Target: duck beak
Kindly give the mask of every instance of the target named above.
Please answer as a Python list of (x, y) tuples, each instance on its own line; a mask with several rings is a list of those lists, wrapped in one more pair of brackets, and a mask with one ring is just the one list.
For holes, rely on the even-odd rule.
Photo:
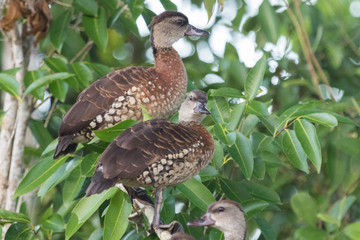
[(185, 32), (185, 36), (207, 36), (211, 34), (207, 31), (199, 29), (189, 24), (188, 25), (187, 30)]
[(206, 102), (196, 102), (196, 105), (194, 109), (194, 113), (204, 114), (208, 114), (212, 113), (206, 108)]
[(214, 223), (216, 222), (212, 219), (211, 218), (210, 213), (205, 213), (207, 214), (203, 215), (200, 219), (192, 221), (193, 222), (189, 222), (188, 221), (187, 226), (208, 226), (216, 224)]

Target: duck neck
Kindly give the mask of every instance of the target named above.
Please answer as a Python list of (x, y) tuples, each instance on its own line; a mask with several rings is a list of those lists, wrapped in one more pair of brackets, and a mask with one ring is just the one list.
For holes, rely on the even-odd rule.
[(234, 224), (229, 224), (228, 227), (230, 227), (230, 228), (223, 231), (224, 233), (224, 239), (227, 240), (245, 240), (246, 236), (246, 232), (245, 231), (246, 227), (244, 222), (241, 222), (241, 226)]

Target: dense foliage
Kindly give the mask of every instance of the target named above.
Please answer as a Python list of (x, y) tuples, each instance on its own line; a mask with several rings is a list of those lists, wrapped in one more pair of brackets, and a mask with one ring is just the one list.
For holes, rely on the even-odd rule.
[[(213, 55), (214, 62), (203, 62), (196, 52), (183, 59), (189, 75), (189, 90), (202, 89), (208, 93), (211, 114), (202, 121), (214, 137), (217, 146), (212, 162), (194, 179), (166, 190), (161, 215), (166, 224), (176, 219), (183, 224), (185, 231), (199, 239), (220, 239), (221, 232), (209, 228), (203, 236), (203, 228), (186, 228), (186, 222), (202, 215), (210, 203), (221, 198), (234, 200), (242, 204), (248, 224), (248, 236), (261, 239), (360, 239), (360, 200), (359, 187), (360, 157), (359, 122), (360, 106), (359, 66), (360, 51), (357, 45), (360, 40), (358, 21), (348, 13), (352, 1), (318, 0), (314, 5), (298, 0), (289, 1), (289, 7), (273, 6), (266, 0), (261, 5), (258, 14), (243, 21), (247, 6), (244, 1), (228, 1), (216, 3), (226, 8), (236, 6), (237, 14), (230, 22), (222, 21), (224, 16), (218, 11), (213, 27), (221, 25), (231, 30), (232, 36), (240, 33), (256, 36), (257, 50), (262, 50), (263, 55), (252, 68), (248, 68), (239, 59), (236, 38), (226, 44), (224, 56)], [(30, 93), (37, 99), (43, 100), (45, 90), (49, 91), (54, 108), (44, 120), (30, 120), (29, 126), (38, 143), (38, 147), (26, 147), (25, 159), (28, 169), (14, 196), (21, 205), (17, 214), (0, 209), (1, 223), (12, 223), (6, 235), (6, 239), (65, 239), (120, 239), (145, 239), (147, 224), (138, 228), (127, 219), (132, 209), (128, 196), (116, 187), (87, 199), (83, 195), (98, 158), (112, 138), (135, 122), (128, 120), (109, 129), (96, 131), (96, 140), (79, 147), (75, 155), (66, 156), (54, 161), (52, 157), (57, 141), (57, 130), (63, 116), (81, 90), (100, 77), (113, 70), (131, 65), (148, 65), (146, 51), (150, 47), (148, 37), (140, 37), (135, 21), (141, 14), (148, 25), (154, 14), (143, 1), (127, 0), (69, 0), (52, 4), (51, 11), (53, 19), (48, 36), (40, 42), (41, 49), (46, 55), (43, 66), (36, 70), (27, 72), (25, 77), (26, 87), (25, 95)], [(13, 77), (15, 70), (0, 73), (0, 88), (18, 97), (19, 88)], [(208, 46), (206, 39), (187, 39), (193, 47)], [(22, 200), (24, 195), (36, 188), (36, 195), (31, 204)], [(176, 5), (166, 0), (160, 0), (165, 9), (176, 10)], [(215, 1), (205, 0), (205, 6), (211, 16)], [(194, 9), (202, 5), (204, 1), (192, 0)], [(209, 75), (214, 76), (224, 81), (209, 81)], [(146, 239), (157, 239), (155, 233)], [(298, 53), (298, 61), (290, 57)], [(275, 47), (285, 46), (282, 52)]]

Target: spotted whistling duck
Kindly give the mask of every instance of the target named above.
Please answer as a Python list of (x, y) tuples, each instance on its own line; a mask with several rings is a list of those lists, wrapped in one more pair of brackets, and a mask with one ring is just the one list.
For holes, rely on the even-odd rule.
[(179, 12), (171, 11), (166, 11), (161, 14), (153, 18), (150, 24), (151, 28), (151, 32), (150, 36), (155, 62), (154, 67), (146, 67), (134, 66), (112, 72), (101, 78), (96, 81), (80, 93), (75, 104), (69, 110), (65, 115), (59, 128), (59, 137), (57, 146), (54, 155), (54, 159), (75, 151), (78, 143), (90, 141), (94, 136), (92, 130), (99, 129), (104, 129), (112, 126), (119, 122), (129, 119), (141, 121), (142, 117), (141, 104), (145, 107), (148, 113), (155, 118), (168, 118), (174, 114), (179, 108), (185, 96), (187, 88), (187, 74), (183, 63), (179, 55), (171, 45), (184, 36), (202, 36), (209, 35), (209, 32), (198, 29), (188, 23), (188, 19), (185, 15)]
[(111, 187), (120, 182), (127, 186), (142, 187), (147, 186), (151, 186), (156, 189), (155, 200), (155, 212), (152, 226), (156, 228), (160, 226), (160, 208), (162, 201), (162, 192), (164, 188), (184, 182), (194, 176), (209, 163), (213, 155), (214, 149), (214, 141), (212, 136), (201, 123), (204, 115), (211, 113), (206, 109), (207, 95), (203, 91), (195, 90), (190, 92), (180, 108), (179, 115), (179, 124), (160, 119), (150, 120), (136, 124), (123, 132), (108, 146), (99, 159), (91, 182), (86, 192), (86, 196), (99, 193)]
[(246, 237), (246, 222), (243, 211), (239, 203), (229, 200), (223, 200), (212, 203), (209, 206), (206, 213), (199, 219), (188, 223), (188, 226), (211, 226), (218, 229), (224, 233), (225, 240), (244, 240)]

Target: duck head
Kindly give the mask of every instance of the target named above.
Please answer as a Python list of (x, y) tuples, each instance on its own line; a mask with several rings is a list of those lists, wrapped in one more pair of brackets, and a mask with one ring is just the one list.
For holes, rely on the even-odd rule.
[(189, 122), (193, 122), (200, 123), (202, 120), (205, 114), (210, 114), (210, 112), (206, 107), (207, 101), (207, 97), (206, 93), (200, 90), (194, 90), (190, 92), (189, 93), (186, 99), (181, 106), (179, 112), (179, 122), (182, 123)]
[(225, 240), (232, 239), (240, 240), (245, 239), (246, 233), (246, 223), (243, 210), (240, 205), (236, 202), (229, 200), (223, 200), (221, 201), (215, 202), (210, 205), (209, 206), (206, 213), (199, 219), (188, 223), (187, 226), (211, 226), (218, 229), (224, 233)]
[(188, 18), (183, 14), (179, 12), (173, 11), (166, 11), (158, 15), (153, 18), (149, 26), (151, 27), (151, 41), (153, 48), (157, 49), (162, 48), (169, 48), (177, 41), (181, 38), (185, 36), (205, 36), (209, 35), (209, 32), (199, 29), (189, 24)]

